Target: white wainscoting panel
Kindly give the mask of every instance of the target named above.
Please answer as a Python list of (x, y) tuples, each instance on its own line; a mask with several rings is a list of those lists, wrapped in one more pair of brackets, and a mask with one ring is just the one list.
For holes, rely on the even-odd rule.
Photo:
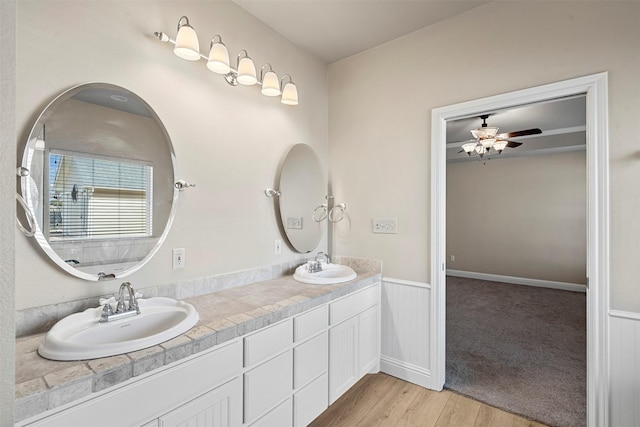
[(428, 284), (389, 278), (383, 278), (382, 285), (382, 329), (381, 356), (381, 371), (413, 383), (426, 387), (430, 384), (430, 359), (429, 342), (430, 320), (430, 304), (431, 290)]
[(610, 426), (640, 427), (640, 313), (623, 312), (612, 310), (610, 314), (610, 403), (609, 411)]

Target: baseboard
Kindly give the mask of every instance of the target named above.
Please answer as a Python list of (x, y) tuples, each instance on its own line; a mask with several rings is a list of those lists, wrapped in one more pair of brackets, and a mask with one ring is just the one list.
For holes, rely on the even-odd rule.
[(612, 317), (620, 318), (628, 320), (640, 321), (640, 313), (617, 310), (610, 310), (608, 314)]
[(429, 370), (382, 355), (380, 361), (380, 371), (398, 378), (426, 388), (431, 388), (431, 374)]
[(476, 279), (514, 284), (563, 290), (578, 292), (586, 292), (586, 286), (581, 284), (543, 280), (509, 276), (481, 273), (446, 269), (446, 275), (451, 276)]

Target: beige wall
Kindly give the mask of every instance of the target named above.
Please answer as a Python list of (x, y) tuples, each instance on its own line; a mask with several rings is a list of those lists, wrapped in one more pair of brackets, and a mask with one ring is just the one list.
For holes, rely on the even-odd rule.
[[(640, 2), (597, 2), (543, 1), (509, 2), (497, 1), (329, 66), (329, 146), (330, 178), (337, 200), (346, 201), (349, 207), (349, 221), (338, 224), (334, 241), (336, 252), (347, 255), (367, 256), (383, 259), (385, 276), (424, 282), (430, 282), (430, 115), (433, 108), (604, 71), (609, 71), (611, 237), (611, 295), (613, 308), (640, 312), (640, 294), (637, 290), (640, 264), (633, 259), (640, 240), (639, 198), (635, 197), (640, 176), (638, 145), (640, 106), (640, 24)], [(370, 232), (372, 217), (398, 217), (399, 234), (381, 235)], [(480, 30), (478, 22), (497, 23), (496, 31)]]
[[(28, 1), (17, 4), (17, 77), (16, 96), (17, 154), (19, 158), (30, 129), (42, 108), (59, 93), (77, 84), (95, 81), (123, 86), (145, 99), (162, 120), (174, 144), (179, 170), (178, 177), (197, 184), (196, 188), (181, 193), (175, 221), (166, 241), (152, 260), (141, 270), (127, 278), (138, 288), (288, 262), (302, 257), (284, 245), (282, 255), (274, 256), (274, 239), (282, 239), (278, 229), (272, 199), (265, 197), (263, 190), (274, 185), (278, 165), (290, 146), (297, 143), (309, 143), (317, 152), (326, 172), (328, 154), (326, 65), (299, 49), (232, 2), (134, 1)], [(199, 35), (201, 52), (206, 52), (212, 35), (220, 33), (233, 56), (245, 48), (259, 68), (268, 61), (279, 74), (290, 73), (299, 88), (300, 106), (283, 106), (278, 99), (261, 96), (258, 87), (231, 87), (219, 76), (208, 71), (204, 62), (194, 63), (176, 58), (169, 44), (160, 43), (153, 35), (153, 31), (164, 31), (174, 38), (178, 19), (186, 14)], [(19, 234), (16, 239), (16, 309), (56, 303), (113, 292), (119, 283), (93, 283), (74, 278), (54, 266), (31, 240)], [(171, 270), (171, 248), (186, 248), (186, 269)], [(318, 249), (326, 248), (326, 238)]]
[(14, 249), (16, 228), (14, 220), (15, 212), (14, 194), (16, 181), (14, 152), (15, 130), (14, 114), (15, 100), (15, 22), (14, 18), (16, 5), (15, 1), (0, 1), (0, 26), (1, 30), (0, 44), (0, 196), (4, 202), (0, 204), (0, 426), (11, 426), (13, 422), (15, 359), (14, 297), (15, 257)]
[[(586, 152), (580, 152), (520, 157), (447, 164), (447, 269), (582, 284), (586, 284)], [(449, 259), (453, 254), (455, 261)]]

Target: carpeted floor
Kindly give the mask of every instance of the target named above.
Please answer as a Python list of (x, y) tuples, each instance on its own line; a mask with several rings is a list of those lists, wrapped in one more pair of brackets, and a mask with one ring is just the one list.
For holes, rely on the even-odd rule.
[(565, 427), (580, 427), (586, 425), (586, 295), (581, 293), (453, 277), (447, 278), (446, 351), (446, 378), (445, 387), (502, 409), (552, 426)]

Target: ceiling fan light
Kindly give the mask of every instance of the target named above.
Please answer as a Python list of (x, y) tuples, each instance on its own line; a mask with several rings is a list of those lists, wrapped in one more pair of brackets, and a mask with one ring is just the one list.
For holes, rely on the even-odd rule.
[(492, 148), (498, 152), (499, 153), (501, 153), (506, 147), (508, 142), (505, 140), (499, 140), (494, 143)]
[(499, 128), (497, 127), (485, 127), (483, 128), (486, 137), (495, 137), (497, 133)]
[(485, 138), (480, 141), (481, 144), (487, 151), (492, 148), (494, 144), (496, 141), (496, 139), (492, 138)]
[(474, 151), (476, 147), (476, 143), (465, 143), (467, 144), (463, 144), (461, 148), (470, 156), (473, 151)]

